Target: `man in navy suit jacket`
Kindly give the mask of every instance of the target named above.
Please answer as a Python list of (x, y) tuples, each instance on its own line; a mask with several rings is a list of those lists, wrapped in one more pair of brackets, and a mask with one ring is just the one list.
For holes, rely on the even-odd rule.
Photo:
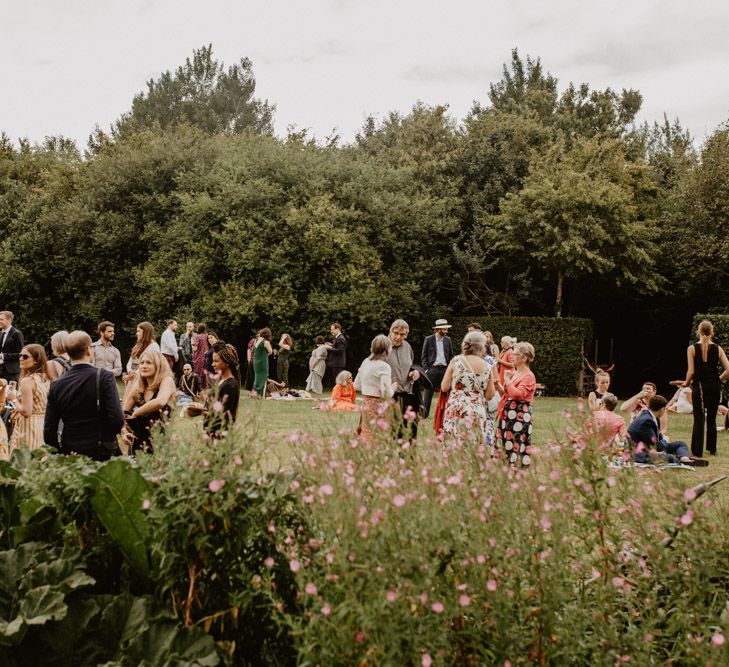
[(433, 387), (425, 389), (423, 403), (424, 418), (428, 417), (433, 394), (435, 388), (440, 389), (440, 385), (448, 365), (453, 357), (452, 339), (446, 334), (451, 327), (445, 319), (438, 319), (435, 324), (434, 334), (427, 336), (424, 340), (421, 356), (421, 364)]
[(628, 428), (628, 434), (632, 442), (638, 449), (635, 456), (636, 462), (641, 463), (650, 463), (649, 450), (654, 449), (661, 453), (665, 454), (669, 462), (679, 461), (683, 464), (697, 466), (704, 466), (709, 463), (702, 459), (692, 459), (687, 444), (682, 441), (669, 442), (659, 431), (659, 423), (666, 410), (667, 399), (659, 394), (651, 398), (648, 403), (648, 408), (643, 410), (633, 421)]
[(106, 460), (119, 453), (116, 437), (123, 427), (124, 419), (114, 376), (110, 371), (92, 366), (91, 339), (84, 331), (73, 331), (68, 337), (66, 348), (72, 363), (72, 368), (52, 382), (49, 391), (44, 423), (44, 439), (46, 444), (58, 448), (62, 454), (82, 454), (96, 460)]
[(20, 369), (19, 364), (19, 356), (24, 346), (24, 338), (21, 331), (12, 326), (14, 317), (12, 312), (8, 311), (0, 311), (0, 377), (10, 381), (17, 381)]

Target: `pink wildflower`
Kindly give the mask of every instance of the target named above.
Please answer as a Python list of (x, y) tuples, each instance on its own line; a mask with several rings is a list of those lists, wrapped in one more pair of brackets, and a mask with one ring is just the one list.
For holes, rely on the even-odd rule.
[(147, 510), (151, 507), (151, 503), (149, 499), (144, 499), (142, 503), (142, 509)]
[(617, 482), (616, 478), (611, 476), (607, 478), (607, 482), (608, 486), (613, 487), (615, 486)]
[(365, 636), (363, 631), (359, 630), (360, 631), (357, 631), (354, 638), (356, 643), (360, 644), (364, 642)]
[(614, 576), (611, 581), (613, 585), (617, 588), (621, 588), (624, 586), (625, 582), (624, 577)]
[(309, 595), (316, 595), (318, 591), (316, 585), (310, 582), (305, 585), (305, 593)]
[(272, 557), (268, 557), (264, 560), (264, 564), (267, 569), (271, 569), (274, 567), (275, 563), (274, 559)]
[(319, 490), (320, 494), (325, 495), (332, 495), (333, 493), (333, 487), (330, 485), (326, 484), (326, 485), (321, 486)]
[(218, 492), (225, 484), (225, 480), (221, 479), (216, 480), (212, 480), (209, 484), (209, 490), (214, 493)]
[(689, 510), (680, 518), (680, 522), (683, 526), (687, 526), (690, 525), (693, 521), (694, 517), (694, 513), (690, 510)]
[(718, 632), (712, 636), (711, 643), (712, 647), (717, 648), (723, 646), (725, 642), (725, 637), (722, 633)]
[(406, 501), (405, 497), (399, 494), (394, 497), (392, 503), (397, 507), (403, 507)]
[(238, 455), (236, 455), (233, 460), (236, 465), (242, 465), (243, 463), (243, 462), (242, 458)]
[(439, 614), (443, 612), (444, 611), (444, 607), (442, 603), (440, 602), (436, 602), (431, 605), (431, 610), (436, 613)]
[(684, 499), (688, 502), (695, 500), (697, 496), (696, 492), (693, 488), (689, 488), (685, 490), (684, 495)]
[(386, 594), (386, 598), (388, 602), (394, 602), (398, 597), (398, 593), (395, 591), (388, 591)]
[(498, 586), (497, 582), (493, 579), (489, 579), (486, 584), (486, 587), (489, 592), (493, 592), (497, 590)]
[(469, 606), (471, 602), (471, 598), (467, 595), (464, 594), (459, 597), (459, 604), (464, 607)]
[(295, 559), (291, 559), (289, 563), (289, 568), (290, 566), (291, 571), (295, 573), (299, 571), (301, 566), (299, 561)]
[(222, 412), (223, 408), (223, 406), (222, 402), (218, 401), (216, 401), (213, 405), (213, 410), (216, 412)]
[(552, 524), (550, 519), (546, 516), (542, 516), (540, 520), (540, 525), (544, 531), (548, 531), (552, 528)]
[(560, 471), (558, 470), (553, 470), (552, 472), (551, 470), (549, 477), (551, 481), (557, 481), (560, 477)]
[(326, 616), (330, 615), (332, 610), (331, 609), (330, 605), (327, 603), (325, 603), (320, 610), (322, 615)]
[(431, 667), (432, 663), (432, 659), (430, 655), (428, 653), (424, 653), (421, 658), (421, 667)]

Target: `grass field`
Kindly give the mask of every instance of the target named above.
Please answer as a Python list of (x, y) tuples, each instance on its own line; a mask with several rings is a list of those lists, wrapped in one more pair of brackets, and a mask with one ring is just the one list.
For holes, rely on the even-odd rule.
[[(293, 431), (306, 432), (314, 436), (331, 436), (343, 431), (354, 431), (359, 417), (358, 413), (332, 413), (312, 409), (314, 401), (260, 401), (244, 395), (241, 399), (238, 419), (244, 426), (266, 435), (263, 439), (271, 444), (269, 450), (262, 454), (271, 465), (287, 463), (295, 443), (289, 441), (288, 437)], [(577, 415), (578, 409), (578, 399), (545, 397), (536, 399), (534, 403), (534, 428), (533, 443), (538, 447), (550, 439), (564, 440), (567, 421), (563, 414), (565, 410)], [(680, 476), (680, 484), (686, 486), (699, 483), (729, 473), (729, 432), (720, 431), (718, 441), (718, 457), (707, 456), (710, 466), (692, 471), (675, 470), (668, 473)], [(671, 440), (682, 440), (690, 444), (692, 415), (669, 414), (669, 435)], [(421, 423), (419, 439), (424, 440), (432, 436), (432, 417)], [(717, 487), (716, 491), (729, 502), (729, 479)]]

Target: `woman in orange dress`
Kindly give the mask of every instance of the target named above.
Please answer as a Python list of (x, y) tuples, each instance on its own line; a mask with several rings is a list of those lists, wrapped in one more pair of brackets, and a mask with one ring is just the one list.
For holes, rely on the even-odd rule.
[(352, 374), (346, 370), (339, 373), (336, 377), (335, 385), (332, 392), (328, 406), (331, 411), (356, 411), (356, 392), (353, 381)]

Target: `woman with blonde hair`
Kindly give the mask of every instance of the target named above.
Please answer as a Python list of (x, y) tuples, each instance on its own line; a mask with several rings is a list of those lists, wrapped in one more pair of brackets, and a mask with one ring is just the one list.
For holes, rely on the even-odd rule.
[(52, 335), (50, 340), (51, 348), (54, 358), (48, 361), (46, 369), (46, 374), (51, 381), (55, 379), (71, 368), (70, 358), (65, 348), (69, 335), (68, 331), (63, 330), (57, 332)]
[(531, 461), (532, 405), (536, 388), (536, 379), (529, 367), (535, 357), (534, 347), (529, 342), (521, 342), (514, 346), (513, 353), (514, 373), (504, 382), (499, 384), (498, 389), (502, 397), (497, 413), (497, 438), (501, 447), (505, 450), (508, 462), (513, 466), (520, 458), (522, 467), (528, 467)]
[(47, 357), (44, 349), (41, 345), (29, 344), (22, 349), (19, 356), (20, 374), (20, 383), (16, 394), (11, 393), (8, 397), (10, 401), (15, 401), (16, 407), (12, 417), (13, 428), (9, 443), (9, 453), (24, 445), (32, 450), (42, 447), (44, 442), (43, 430), (47, 399), (50, 382), (46, 373), (47, 363)]
[(365, 443), (369, 443), (372, 438), (372, 424), (383, 417), (388, 407), (387, 402), (394, 395), (395, 385), (392, 380), (392, 369), (386, 361), (392, 347), (392, 340), (387, 336), (380, 334), (371, 341), (371, 355), (362, 362), (354, 382), (354, 388), (362, 394), (363, 402), (358, 429), (358, 432)]
[(485, 360), (487, 340), (483, 332), (475, 330), (466, 334), (461, 344), (461, 354), (453, 358), (448, 365), (440, 387), (441, 392), (449, 392), (443, 419), (443, 433), (447, 436), (461, 436), (472, 437), (476, 433), (476, 441), (491, 446), (493, 442), (493, 423), (489, 424), (488, 402), (494, 395), (494, 377), (491, 366)]
[(131, 351), (126, 367), (127, 372), (123, 377), (124, 382), (128, 384), (136, 378), (142, 354), (147, 351), (160, 352), (160, 348), (155, 339), (155, 330), (151, 323), (145, 321), (138, 324), (136, 330), (136, 342)]
[(152, 452), (151, 433), (151, 426), (168, 416), (174, 404), (176, 389), (172, 372), (167, 361), (159, 351), (147, 350), (141, 354), (137, 376), (127, 389), (124, 396), (123, 409), (126, 416), (126, 439), (130, 446), (130, 453), (135, 454), (140, 451)]
[[(687, 348), (687, 374), (682, 386), (692, 388), (693, 422), (691, 445), (692, 456), (699, 458), (703, 456), (704, 442), (704, 434), (706, 431), (706, 448), (710, 455), (717, 455), (717, 440), (716, 419), (721, 391), (721, 383), (729, 378), (729, 361), (725, 352), (719, 345), (713, 342), (713, 324), (707, 320), (700, 322), (697, 332), (699, 342)], [(719, 376), (718, 367), (720, 363), (725, 371)]]

